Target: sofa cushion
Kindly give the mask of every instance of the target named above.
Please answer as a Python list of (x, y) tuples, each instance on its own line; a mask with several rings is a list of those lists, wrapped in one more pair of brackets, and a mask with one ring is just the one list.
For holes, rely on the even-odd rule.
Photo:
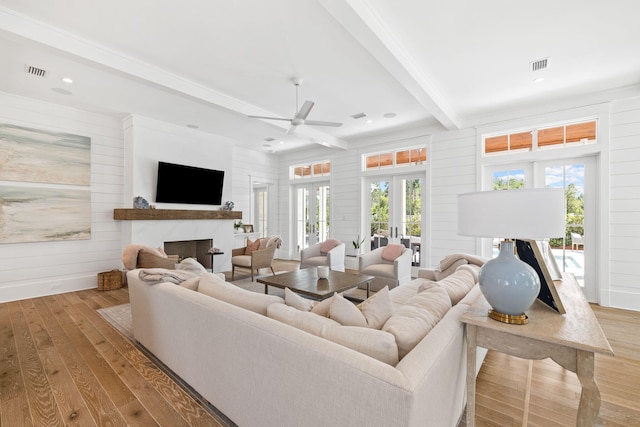
[(316, 302), (312, 305), (311, 312), (318, 315), (326, 317), (329, 317), (329, 309), (330, 309), (333, 298), (332, 296), (321, 301)]
[(232, 257), (232, 261), (233, 265), (234, 265), (242, 267), (247, 267), (247, 268), (251, 267), (251, 256), (249, 255), (238, 255)]
[(334, 239), (328, 239), (323, 242), (322, 243), (320, 247), (320, 253), (324, 255), (325, 255), (339, 244), (339, 241)]
[(431, 282), (430, 286), (426, 286), (403, 306), (396, 309), (392, 315), (383, 326), (382, 330), (390, 333), (394, 335), (398, 348), (400, 360), (415, 347), (414, 346), (424, 338), (431, 329), (435, 326), (451, 307), (450, 299), (445, 289)]
[(419, 289), (419, 292), (433, 285), (434, 283), (443, 288), (447, 293), (450, 299), (452, 306), (458, 304), (459, 301), (463, 299), (470, 290), (475, 284), (475, 280), (473, 274), (469, 271), (461, 267), (450, 275), (445, 278), (440, 280), (437, 282), (425, 281)]
[(280, 303), (284, 304), (284, 300), (280, 297), (273, 295), (268, 295), (246, 290), (227, 282), (223, 281), (218, 277), (211, 273), (206, 273), (201, 277), (197, 291), (201, 293), (251, 311), (261, 314), (266, 315), (268, 306), (275, 303)]
[(244, 255), (249, 255), (254, 251), (258, 250), (260, 247), (260, 239), (255, 240), (257, 241), (252, 241), (249, 239), (247, 239), (247, 243), (246, 245)]
[(402, 255), (405, 249), (406, 249), (404, 245), (398, 244), (388, 244), (384, 249), (381, 256), (383, 260), (390, 261), (395, 261), (398, 257)]
[(192, 258), (187, 258), (176, 265), (176, 270), (180, 270), (189, 271), (200, 276), (207, 272), (204, 266), (196, 260)]
[(392, 279), (396, 279), (394, 272), (394, 266), (391, 262), (386, 264), (375, 264), (368, 266), (361, 271), (360, 274), (371, 275), (381, 277), (391, 278)]
[(327, 265), (327, 257), (323, 255), (324, 256), (319, 256), (311, 257), (304, 259), (303, 264), (309, 266), (307, 265), (316, 266), (322, 266)]
[(273, 304), (268, 307), (267, 316), (309, 333), (347, 347), (393, 366), (398, 363), (398, 349), (393, 335), (382, 331), (368, 328), (344, 326), (330, 319), (308, 312), (301, 311), (289, 306), (281, 304)]

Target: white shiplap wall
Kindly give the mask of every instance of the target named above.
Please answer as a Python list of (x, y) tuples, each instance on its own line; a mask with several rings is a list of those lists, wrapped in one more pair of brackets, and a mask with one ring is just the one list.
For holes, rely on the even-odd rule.
[(430, 208), (427, 214), (428, 242), (430, 258), (426, 266), (437, 266), (440, 260), (453, 252), (472, 253), (477, 253), (476, 239), (459, 236), (457, 232), (457, 195), (469, 192), (477, 191), (477, 152), (476, 133), (474, 129), (433, 134), (431, 145), (428, 149), (430, 185), (427, 190), (430, 195)]
[(123, 133), (120, 119), (64, 107), (0, 92), (0, 122), (39, 129), (83, 135), (91, 138), (91, 240), (26, 243), (0, 244), (0, 302), (96, 287), (98, 272), (121, 267), (121, 226), (112, 219), (114, 208), (121, 206), (123, 191)]
[(640, 310), (640, 242), (640, 96), (612, 103), (610, 124), (611, 128), (609, 162), (609, 267), (608, 299), (611, 306), (636, 310)]

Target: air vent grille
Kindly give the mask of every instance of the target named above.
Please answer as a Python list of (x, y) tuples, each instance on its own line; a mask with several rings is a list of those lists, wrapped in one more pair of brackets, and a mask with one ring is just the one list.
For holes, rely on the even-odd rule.
[(270, 142), (274, 141), (275, 139), (271, 137), (267, 137), (266, 139), (265, 137), (265, 141)]
[(364, 112), (360, 112), (362, 113), (358, 113), (350, 116), (354, 119), (359, 119), (367, 116)]
[(25, 65), (25, 72), (32, 75), (40, 77), (46, 77), (47, 72), (43, 69), (28, 65)]
[(548, 68), (550, 58), (544, 58), (530, 63), (530, 68), (532, 72), (543, 70), (547, 68)]

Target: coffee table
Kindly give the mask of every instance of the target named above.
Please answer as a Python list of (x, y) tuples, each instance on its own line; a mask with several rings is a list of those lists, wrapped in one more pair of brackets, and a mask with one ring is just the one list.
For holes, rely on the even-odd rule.
[(319, 279), (316, 268), (306, 268), (285, 273), (273, 276), (258, 278), (256, 281), (265, 285), (265, 293), (268, 293), (268, 286), (278, 287), (282, 289), (287, 288), (299, 294), (318, 300), (322, 300), (331, 296), (336, 292), (340, 293), (366, 283), (366, 294), (369, 298), (370, 290), (370, 284), (374, 277), (360, 274), (354, 274), (330, 270), (327, 279)]

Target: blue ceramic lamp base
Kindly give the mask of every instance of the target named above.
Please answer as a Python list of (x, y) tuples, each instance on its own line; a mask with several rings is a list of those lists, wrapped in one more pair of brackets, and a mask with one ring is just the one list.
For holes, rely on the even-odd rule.
[(511, 324), (526, 324), (528, 320), (525, 312), (534, 302), (538, 295), (540, 288), (540, 283), (538, 275), (532, 267), (518, 259), (514, 254), (514, 241), (506, 240), (501, 243), (500, 253), (497, 257), (485, 263), (479, 273), (479, 284), (481, 291), (492, 308), (489, 312), (489, 317), (498, 321)]

